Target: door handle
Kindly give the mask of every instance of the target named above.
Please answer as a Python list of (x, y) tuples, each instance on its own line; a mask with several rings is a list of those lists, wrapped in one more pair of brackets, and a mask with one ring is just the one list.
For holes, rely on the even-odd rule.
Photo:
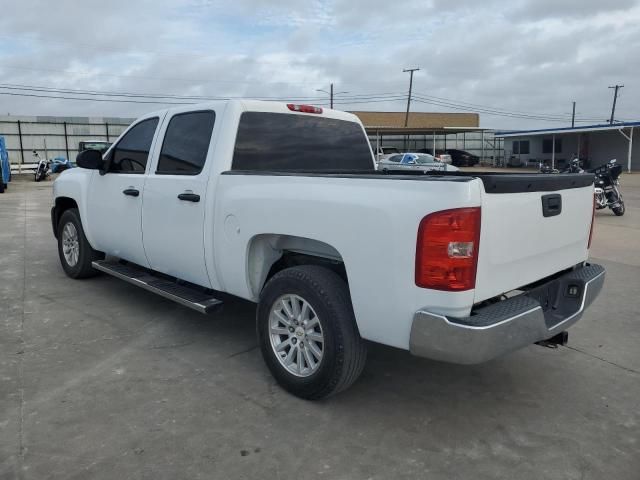
[(178, 195), (178, 199), (185, 201), (188, 201), (196, 203), (200, 201), (200, 197), (198, 194), (190, 193), (182, 193)]
[(140, 193), (139, 190), (129, 187), (131, 188), (124, 189), (122, 193), (125, 195), (129, 196), (138, 197)]
[(562, 198), (560, 194), (550, 194), (541, 196), (542, 204), (543, 217), (550, 217), (555, 216), (560, 214), (562, 210)]

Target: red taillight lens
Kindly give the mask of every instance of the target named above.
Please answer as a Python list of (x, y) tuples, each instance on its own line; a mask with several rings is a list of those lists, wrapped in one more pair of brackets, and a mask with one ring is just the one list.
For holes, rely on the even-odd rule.
[(589, 250), (591, 246), (593, 233), (595, 216), (595, 195), (594, 193), (593, 202), (592, 215), (588, 244), (588, 248)]
[(420, 223), (417, 237), (415, 282), (418, 287), (449, 291), (462, 291), (475, 288), (475, 281), (480, 237), (481, 209), (478, 207), (447, 210), (436, 212), (424, 217)]
[(322, 114), (323, 111), (322, 108), (309, 105), (287, 104), (287, 107), (292, 111), (300, 112), (305, 113)]

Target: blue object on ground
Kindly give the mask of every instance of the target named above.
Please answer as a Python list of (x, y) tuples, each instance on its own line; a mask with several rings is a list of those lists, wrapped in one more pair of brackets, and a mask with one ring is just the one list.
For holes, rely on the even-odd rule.
[(65, 170), (69, 168), (73, 168), (74, 166), (67, 158), (63, 157), (54, 157), (51, 162), (51, 169), (52, 173), (57, 173)]
[(10, 180), (11, 176), (9, 160), (8, 154), (4, 137), (0, 136), (0, 161), (1, 181), (6, 185)]

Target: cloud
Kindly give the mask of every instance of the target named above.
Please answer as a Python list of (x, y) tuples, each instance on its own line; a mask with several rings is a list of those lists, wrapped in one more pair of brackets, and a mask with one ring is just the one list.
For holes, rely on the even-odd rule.
[(615, 0), (604, 2), (600, 0), (531, 0), (532, 1), (523, 2), (519, 7), (514, 9), (512, 17), (524, 20), (556, 19), (560, 18), (565, 19), (590, 17), (602, 13), (608, 13), (628, 10), (637, 5), (636, 0)]
[[(611, 103), (610, 83), (626, 84), (618, 106), (619, 118), (639, 118), (634, 106), (640, 104), (640, 87), (632, 82), (640, 76), (640, 65), (634, 58), (640, 47), (640, 7), (638, 1), (550, 0), (461, 0), (454, 2), (439, 0), (314, 0), (310, 1), (218, 0), (99, 0), (71, 1), (24, 0), (7, 4), (0, 19), (0, 84), (17, 84), (89, 90), (219, 96), (317, 97), (316, 104), (325, 101), (317, 89), (326, 89), (331, 82), (350, 95), (405, 94), (409, 78), (401, 69), (419, 65), (413, 88), (422, 98), (437, 97), (511, 111), (566, 115), (573, 100), (578, 101), (578, 116), (584, 119), (606, 118)], [(136, 115), (162, 106), (149, 104), (92, 102), (1, 96), (3, 113), (66, 115)], [(403, 110), (406, 102), (377, 96), (338, 104), (343, 109)], [(559, 125), (555, 123), (534, 123), (532, 119), (481, 115), (483, 126), (502, 128)], [(412, 108), (424, 111), (454, 111), (450, 106), (414, 102)]]

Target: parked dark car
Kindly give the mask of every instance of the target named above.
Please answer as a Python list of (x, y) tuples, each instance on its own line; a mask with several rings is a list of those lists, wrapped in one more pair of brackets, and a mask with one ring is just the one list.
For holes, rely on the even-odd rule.
[(113, 144), (110, 142), (99, 140), (87, 140), (85, 141), (80, 141), (79, 144), (78, 151), (79, 153), (85, 150), (91, 149), (100, 151), (104, 155), (109, 148)]
[(474, 166), (478, 164), (480, 160), (478, 156), (472, 154), (466, 151), (457, 149), (447, 149), (446, 151), (452, 158), (452, 164), (456, 166)]

